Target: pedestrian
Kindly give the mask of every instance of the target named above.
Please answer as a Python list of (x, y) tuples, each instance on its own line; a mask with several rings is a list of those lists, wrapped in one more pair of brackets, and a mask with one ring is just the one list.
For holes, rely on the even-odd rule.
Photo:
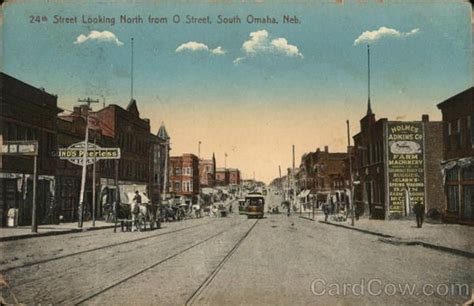
[(141, 196), (138, 191), (135, 191), (135, 195), (133, 199), (132, 218), (132, 231), (136, 231), (134, 230), (140, 231), (139, 219), (140, 207), (142, 201)]
[(416, 216), (417, 228), (422, 228), (423, 221), (425, 212), (425, 205), (420, 202), (422, 201), (419, 201), (414, 205), (413, 210)]
[(140, 195), (138, 190), (135, 191), (135, 197), (134, 195), (133, 201), (136, 201), (136, 203), (141, 204), (142, 202), (142, 200), (141, 195)]
[(325, 217), (325, 222), (327, 222), (328, 221), (329, 211), (330, 210), (329, 205), (328, 203), (324, 203), (323, 206), (322, 206)]

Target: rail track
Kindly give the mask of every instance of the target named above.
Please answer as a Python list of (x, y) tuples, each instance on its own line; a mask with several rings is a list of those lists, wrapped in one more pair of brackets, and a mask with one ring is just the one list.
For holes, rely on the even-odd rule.
[[(86, 297), (84, 297), (78, 301), (74, 301), (75, 305), (83, 304), (100, 295), (132, 279), (154, 268), (179, 256), (221, 235), (235, 227), (240, 225), (245, 222), (241, 222), (217, 233), (211, 236), (201, 240), (179, 251), (144, 268), (117, 281)], [(185, 304), (190, 306), (194, 300), (202, 294), (225, 264), (232, 256), (245, 239), (251, 232), (258, 222), (258, 220), (256, 220), (238, 241), (233, 246), (216, 267), (191, 295), (187, 300)]]
[(180, 232), (201, 227), (209, 224), (214, 221), (210, 221), (205, 223), (195, 225), (171, 231), (157, 233), (157, 234), (139, 238), (132, 239), (116, 243), (106, 245), (72, 253), (63, 255), (30, 262), (21, 265), (8, 268), (0, 270), (0, 274), (2, 274), (15, 270), (42, 264), (70, 257), (78, 256), (87, 253), (99, 251), (128, 244), (131, 244), (145, 240), (152, 239), (158, 237)]

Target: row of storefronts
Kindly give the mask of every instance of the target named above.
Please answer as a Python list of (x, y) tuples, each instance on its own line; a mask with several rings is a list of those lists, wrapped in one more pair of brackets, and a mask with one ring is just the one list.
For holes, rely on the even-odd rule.
[(288, 174), (282, 179), (273, 181), (295, 204), (295, 209), (303, 212), (320, 207), (322, 203), (327, 203), (338, 211), (348, 205), (351, 187), (350, 182), (351, 178), (349, 170), (352, 164), (354, 206), (356, 215), (364, 215), (374, 219), (398, 219), (413, 216), (413, 206), (417, 203), (423, 204), (428, 217), (444, 221), (470, 224), (474, 224), (474, 108), (473, 89), (472, 87), (438, 104), (438, 108), (442, 111), (442, 121), (430, 121), (429, 115), (422, 115), (420, 121), (394, 121), (384, 118), (376, 120), (369, 100), (366, 114), (360, 121), (360, 131), (353, 136), (354, 145), (349, 148), (350, 153), (337, 153), (329, 152), (328, 147), (304, 154), (299, 167), (295, 169), (288, 169)]
[(354, 136), (354, 157), (355, 203), (359, 211), (373, 219), (390, 219), (407, 217), (413, 214), (413, 204), (420, 203), (425, 204), (425, 211), (428, 217), (449, 222), (474, 223), (473, 205), (474, 201), (474, 129), (471, 123), (474, 118), (474, 103), (472, 87), (438, 104), (443, 116), (443, 121), (430, 121), (428, 115), (423, 115), (420, 121), (391, 121), (384, 118), (377, 121), (369, 103), (366, 115), (360, 121), (360, 132)]
[[(156, 134), (150, 132), (150, 121), (140, 117), (136, 101), (132, 99), (125, 108), (114, 104), (107, 105), (96, 111), (91, 111), (86, 106), (77, 107), (71, 112), (65, 112), (57, 106), (57, 96), (47, 93), (44, 89), (34, 87), (1, 72), (0, 75), (2, 84), (0, 106), (0, 141), (2, 146), (13, 141), (37, 141), (38, 145), (36, 202), (38, 207), (37, 216), (39, 224), (43, 224), (77, 220), (82, 167), (65, 160), (58, 158), (58, 151), (84, 141), (86, 126), (86, 117), (89, 117), (89, 143), (105, 148), (118, 148), (121, 153), (120, 159), (95, 160), (95, 167), (91, 165), (87, 167), (84, 203), (85, 207), (84, 212), (86, 218), (92, 215), (92, 205), (94, 194), (96, 199), (96, 209), (95, 214), (98, 218), (105, 217), (115, 199), (116, 185), (142, 189), (152, 201), (159, 201), (164, 188), (166, 165), (170, 149), (170, 139), (163, 124)], [(10, 156), (0, 155), (0, 226), (6, 226), (8, 210), (16, 208), (19, 225), (31, 225), (33, 184), (33, 158), (29, 156)]]

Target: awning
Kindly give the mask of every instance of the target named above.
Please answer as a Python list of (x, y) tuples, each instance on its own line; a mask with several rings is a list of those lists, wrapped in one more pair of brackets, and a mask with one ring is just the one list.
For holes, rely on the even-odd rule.
[(307, 197), (309, 194), (311, 190), (309, 189), (301, 191), (299, 195), (298, 196), (298, 197), (303, 198)]
[(213, 188), (207, 187), (205, 187), (201, 189), (201, 193), (203, 194), (207, 194), (210, 195), (219, 193), (219, 190)]
[(443, 170), (448, 169), (448, 170), (453, 168), (456, 166), (463, 168), (467, 167), (473, 164), (474, 164), (474, 157), (465, 157), (467, 158), (454, 159), (456, 160), (443, 161), (441, 162), (442, 168)]

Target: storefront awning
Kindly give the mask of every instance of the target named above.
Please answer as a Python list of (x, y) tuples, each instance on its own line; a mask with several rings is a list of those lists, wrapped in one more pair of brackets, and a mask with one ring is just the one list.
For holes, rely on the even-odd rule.
[(309, 189), (301, 191), (299, 195), (298, 196), (298, 197), (303, 198), (307, 197), (309, 194), (311, 190)]
[(463, 158), (452, 160), (442, 161), (441, 164), (443, 171), (452, 169), (453, 168), (456, 166), (461, 167), (459, 168), (464, 168), (474, 164), (474, 157), (465, 157), (467, 158)]

